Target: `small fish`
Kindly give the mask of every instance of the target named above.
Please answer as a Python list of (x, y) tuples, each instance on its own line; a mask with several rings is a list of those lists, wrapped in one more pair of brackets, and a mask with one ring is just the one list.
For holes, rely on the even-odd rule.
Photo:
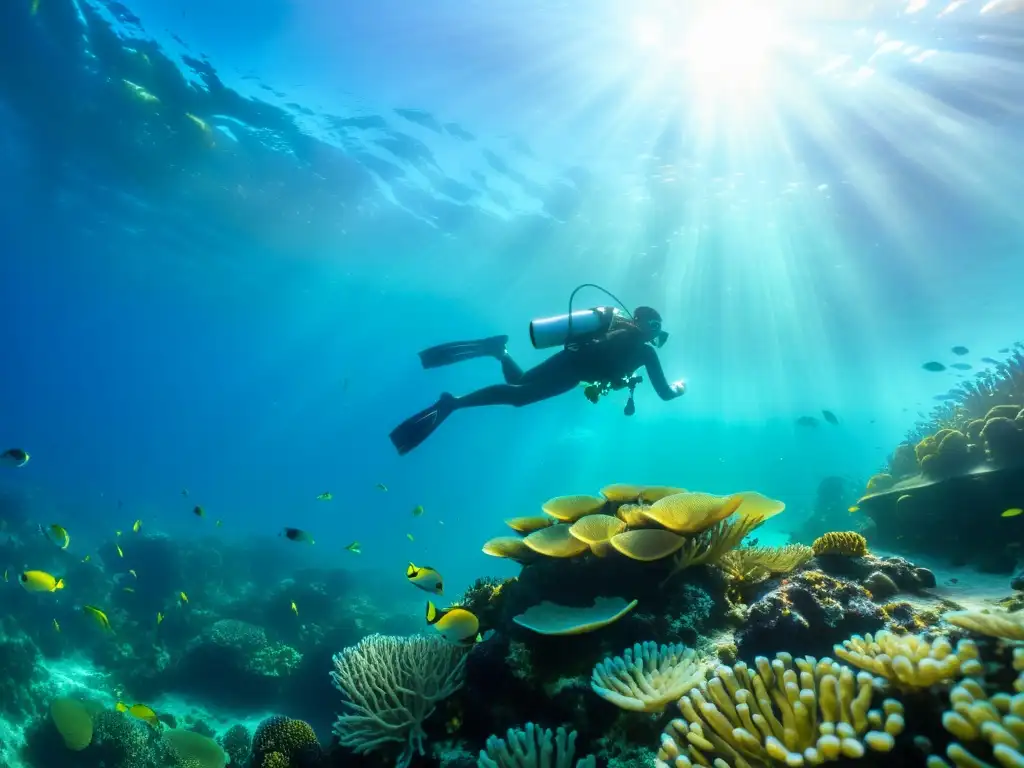
[(6, 568), (3, 575), (3, 579), (6, 584), (9, 580), (8, 575), (8, 571)]
[(123, 558), (124, 554), (122, 549), (119, 544), (115, 544), (115, 547), (119, 556)]
[(442, 525), (446, 525), (445, 524), (443, 520), (438, 520), (438, 524), (444, 526)]
[(134, 523), (132, 527), (133, 533), (137, 533), (141, 530), (142, 524), (141, 519), (137, 519)]
[(411, 533), (407, 533), (406, 535), (409, 541), (414, 541), (414, 538), (412, 534)]
[(418, 517), (422, 515), (425, 511), (423, 505), (418, 505), (412, 509), (412, 514), (414, 517)]
[(426, 591), (436, 595), (443, 595), (443, 580), (441, 575), (435, 569), (428, 567), (418, 567), (410, 562), (406, 572), (407, 579), (414, 585)]
[(125, 713), (148, 724), (155, 729), (160, 730), (161, 724), (157, 715), (153, 709), (143, 704), (135, 704), (130, 707), (119, 700), (115, 706), (116, 711)]
[(51, 524), (48, 528), (46, 532), (47, 537), (62, 549), (67, 549), (70, 543), (70, 537), (66, 530), (61, 526), (57, 524)]
[(946, 370), (946, 366), (939, 362), (935, 361), (931, 361), (922, 365), (923, 369), (930, 372), (940, 372)]
[(129, 587), (125, 587), (121, 590), (127, 593), (134, 593), (135, 591), (133, 587), (127, 586)]
[(957, 363), (952, 363), (949, 367), (953, 369), (960, 370), (970, 370), (974, 367), (968, 363), (959, 362)]
[(809, 416), (802, 416), (797, 418), (795, 422), (797, 426), (802, 427), (818, 427), (818, 421), (815, 417)]
[(215, 527), (221, 527), (222, 523), (222, 521), (221, 520), (217, 520), (215, 523)]
[(969, 349), (964, 346), (955, 346), (951, 348), (951, 352), (956, 355), (961, 356), (965, 355), (969, 353)]
[(992, 365), (999, 365), (999, 361), (995, 360), (994, 358), (988, 357), (982, 357), (981, 362)]
[(835, 426), (839, 425), (839, 421), (836, 415), (832, 412), (828, 410), (822, 410), (821, 412), (825, 421)]
[(54, 617), (53, 622), (53, 626), (56, 631), (56, 632), (60, 633), (61, 631), (60, 626), (57, 620)]
[(376, 488), (383, 492), (387, 492), (388, 488), (385, 484), (381, 483), (376, 484)]
[(185, 592), (181, 591), (179, 594), (180, 598), (183, 603), (188, 604), (189, 602), (188, 596), (187, 596)]
[(64, 584), (63, 579), (57, 579), (48, 573), (41, 571), (26, 571), (19, 575), (19, 581), (25, 590), (31, 592), (54, 592), (64, 588)]
[(11, 448), (0, 454), (0, 462), (18, 468), (25, 466), (30, 459), (30, 455), (25, 451), (18, 448)]
[(83, 613), (90, 618), (105, 631), (111, 631), (111, 626), (109, 620), (105, 612), (98, 608), (90, 605), (87, 605), (82, 608)]
[(1018, 508), (1010, 508), (1001, 513), (1001, 517), (1008, 518), (1015, 517), (1020, 515), (1024, 513), (1024, 509)]
[(33, 16), (37, 14), (39, 9), (41, 0), (32, 0), (30, 12)]
[(852, 514), (858, 512), (861, 508), (857, 505), (853, 505), (848, 508), (848, 512)]
[(292, 601), (290, 606), (292, 611), (296, 616), (298, 615), (298, 611), (296, 603)]
[(161, 624), (164, 619), (164, 614), (163, 616), (162, 612), (158, 612), (156, 616), (156, 623), (158, 627)]
[(183, 488), (180, 493), (183, 497), (187, 497), (189, 496), (189, 492), (187, 488)]
[(428, 601), (426, 611), (426, 620), (428, 625), (432, 626), (450, 643), (463, 646), (470, 646), (483, 639), (479, 632), (479, 620), (472, 612), (458, 607), (445, 610), (438, 610), (432, 602)]
[(323, 501), (328, 501), (333, 499), (333, 494), (329, 492), (325, 492), (320, 494), (315, 499)]
[(997, 351), (998, 353), (1003, 354), (1007, 354), (1011, 351), (1009, 347), (1005, 347), (998, 350)]
[(137, 579), (137, 574), (135, 570), (133, 569), (129, 569), (128, 573), (130, 573), (133, 577)]
[(115, 536), (117, 537), (121, 537), (122, 535), (122, 531), (120, 530), (116, 530), (115, 532)]
[(283, 535), (287, 538), (292, 541), (302, 542), (311, 544), (315, 543), (313, 537), (307, 532), (301, 529), (286, 527), (283, 532)]
[(354, 541), (345, 547), (346, 550), (355, 554), (361, 554), (361, 546), (359, 541)]
[(91, 559), (91, 554), (87, 554), (82, 560), (82, 563), (88, 563)]
[(896, 503), (898, 505), (910, 500), (911, 496), (908, 494), (903, 494), (898, 497)]
[(193, 514), (201, 518), (205, 516), (205, 511), (202, 506), (196, 505), (193, 509)]

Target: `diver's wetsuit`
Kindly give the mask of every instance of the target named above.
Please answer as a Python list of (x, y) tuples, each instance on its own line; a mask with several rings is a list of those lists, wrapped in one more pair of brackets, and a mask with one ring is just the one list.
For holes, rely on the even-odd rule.
[(437, 403), (403, 422), (389, 436), (400, 454), (407, 453), (424, 441), (450, 413), (460, 409), (496, 405), (524, 406), (569, 392), (584, 382), (619, 382), (643, 366), (658, 396), (667, 401), (683, 394), (671, 386), (666, 379), (656, 351), (635, 328), (623, 328), (608, 333), (603, 338), (559, 351), (540, 364), (524, 372), (505, 350), (506, 337), (495, 337), (473, 342), (457, 342), (426, 350), (420, 354), (424, 367), (435, 367), (477, 357), (490, 356), (499, 360), (506, 383), (485, 387), (462, 397), (443, 394)]

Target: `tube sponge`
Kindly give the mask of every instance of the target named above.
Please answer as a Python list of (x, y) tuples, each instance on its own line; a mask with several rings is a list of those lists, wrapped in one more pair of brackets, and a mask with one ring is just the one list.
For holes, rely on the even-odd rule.
[(969, 640), (960, 640), (955, 649), (944, 637), (930, 643), (921, 635), (896, 635), (883, 629), (874, 635), (855, 636), (834, 647), (836, 656), (851, 665), (884, 678), (897, 687), (905, 690), (926, 689), (940, 682), (955, 679), (975, 672), (979, 664), (977, 646)]
[(595, 666), (592, 676), (591, 686), (595, 693), (622, 709), (649, 713), (662, 712), (669, 703), (677, 700), (705, 680), (707, 668), (696, 656), (693, 650), (679, 644), (658, 646), (656, 642), (645, 642), (625, 651), (622, 657), (609, 657)]
[[(532, 723), (527, 723), (523, 730), (509, 728), (505, 740), (493, 735), (488, 738), (485, 750), (480, 752), (477, 764), (478, 768), (573, 768), (572, 762), (575, 752), (576, 731), (567, 732), (564, 727), (559, 727), (553, 738), (552, 730), (539, 728)], [(578, 760), (575, 764), (575, 768), (595, 768), (595, 759), (592, 755)]]
[(882, 710), (869, 710), (876, 680), (866, 672), (856, 673), (832, 660), (807, 657), (794, 660), (789, 653), (778, 653), (773, 661), (758, 656), (752, 669), (742, 662), (717, 668), (713, 678), (688, 692), (678, 703), (683, 717), (673, 720), (663, 735), (656, 763), (657, 768), (688, 768), (711, 765), (750, 768), (779, 764), (795, 768), (848, 758), (862, 758), (866, 751), (890, 752), (904, 725), (902, 706), (894, 700), (885, 700)]
[(335, 671), (330, 673), (335, 687), (345, 695), (342, 705), (348, 713), (338, 716), (333, 729), (341, 745), (353, 749), (358, 755), (372, 752), (389, 743), (405, 743), (404, 748), (396, 763), (396, 768), (406, 768), (415, 753), (424, 754), (425, 735), (422, 724), (440, 702), (463, 686), (466, 649), (448, 643), (439, 637), (423, 635), (404, 637), (375, 634), (364, 638), (356, 645), (346, 648), (333, 657)]

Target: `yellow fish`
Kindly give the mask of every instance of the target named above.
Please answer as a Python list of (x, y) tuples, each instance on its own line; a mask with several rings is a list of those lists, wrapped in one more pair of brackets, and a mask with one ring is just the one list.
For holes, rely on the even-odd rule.
[(378, 483), (375, 487), (383, 492), (387, 492), (388, 491), (388, 487), (386, 485), (382, 483)]
[(190, 601), (189, 600), (186, 594), (183, 591), (179, 593), (181, 601), (186, 604)]
[(412, 534), (411, 533), (407, 533), (406, 535), (409, 541), (414, 541), (414, 538)]
[(8, 578), (8, 571), (6, 568), (3, 575), (4, 582), (7, 583), (9, 579)]
[(137, 533), (141, 530), (142, 524), (141, 519), (137, 519), (134, 523), (132, 528), (133, 532)]
[(1003, 512), (1000, 516), (1006, 518), (1015, 517), (1024, 513), (1024, 509), (1018, 508), (1010, 508)]
[(93, 606), (87, 605), (82, 608), (84, 614), (93, 620), (105, 631), (111, 631), (111, 626), (108, 617), (102, 610)]
[(135, 591), (133, 587), (125, 587), (124, 586), (123, 591), (129, 593), (134, 593)]
[(423, 505), (418, 505), (412, 509), (412, 515), (415, 517), (421, 516), (425, 511)]
[(346, 550), (355, 554), (361, 554), (361, 547), (360, 542), (354, 541), (345, 548)]
[(860, 507), (856, 505), (855, 505), (848, 507), (848, 512), (851, 513), (855, 513), (859, 511)]
[(156, 616), (156, 622), (158, 626), (163, 622), (164, 616), (161, 612), (158, 612)]
[(143, 721), (155, 729), (160, 729), (161, 725), (157, 715), (153, 709), (143, 704), (135, 704), (130, 707), (119, 700), (115, 706), (116, 711), (125, 713), (135, 718)]
[(124, 554), (122, 548), (117, 544), (115, 544), (116, 549), (119, 556), (123, 558)]
[(438, 595), (443, 595), (443, 581), (442, 577), (435, 569), (428, 567), (417, 567), (413, 563), (409, 563), (406, 574), (408, 581), (423, 590)]
[(70, 537), (66, 530), (61, 526), (57, 524), (51, 524), (48, 529), (48, 537), (62, 549), (67, 549), (70, 543)]
[(60, 626), (57, 620), (54, 617), (53, 621), (53, 625), (56, 631), (59, 633), (61, 632)]
[(48, 573), (41, 571), (25, 571), (20, 575), (19, 580), (25, 590), (31, 592), (54, 592), (64, 588), (64, 584), (63, 579), (57, 579)]
[(432, 602), (427, 601), (426, 618), (427, 624), (434, 627), (442, 636), (445, 640), (456, 645), (469, 646), (482, 641), (482, 637), (479, 633), (479, 620), (472, 612), (458, 607), (442, 611), (437, 609)]
[(133, 577), (137, 579), (137, 574), (135, 570), (133, 569), (129, 569), (129, 571), (128, 571)]
[(122, 531), (120, 530), (116, 530), (115, 533), (116, 537), (120, 537), (122, 535)]
[(328, 500), (332, 500), (333, 496), (330, 492), (325, 492), (316, 496), (317, 500), (321, 500), (325, 501)]
[(297, 616), (298, 614), (298, 610), (295, 602), (293, 600), (291, 603), (291, 609), (293, 613)]

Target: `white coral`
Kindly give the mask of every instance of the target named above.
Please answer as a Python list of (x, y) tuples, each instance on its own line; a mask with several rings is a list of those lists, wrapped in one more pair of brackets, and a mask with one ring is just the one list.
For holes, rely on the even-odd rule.
[(440, 702), (458, 690), (464, 684), (464, 670), (467, 651), (436, 636), (399, 637), (374, 634), (364, 638), (357, 645), (346, 648), (333, 657), (335, 671), (330, 673), (334, 684), (346, 697), (341, 703), (348, 713), (339, 716), (333, 729), (341, 744), (360, 754), (371, 752), (390, 742), (406, 743), (395, 768), (406, 768), (415, 753), (424, 754), (424, 731), (422, 725)]
[[(552, 730), (540, 728), (531, 723), (527, 723), (523, 730), (509, 729), (505, 740), (494, 736), (488, 738), (485, 751), (481, 751), (477, 763), (478, 768), (553, 768), (573, 768), (572, 762), (575, 752), (576, 731), (567, 732), (564, 727), (559, 727), (553, 738)], [(575, 768), (594, 768), (596, 761), (592, 755), (575, 762)]]
[(598, 664), (593, 671), (591, 685), (594, 692), (622, 709), (651, 713), (663, 711), (668, 704), (678, 700), (691, 689), (705, 680), (708, 667), (697, 658), (693, 650), (679, 644), (657, 646), (656, 642), (645, 642), (625, 651), (622, 657), (611, 657)]

